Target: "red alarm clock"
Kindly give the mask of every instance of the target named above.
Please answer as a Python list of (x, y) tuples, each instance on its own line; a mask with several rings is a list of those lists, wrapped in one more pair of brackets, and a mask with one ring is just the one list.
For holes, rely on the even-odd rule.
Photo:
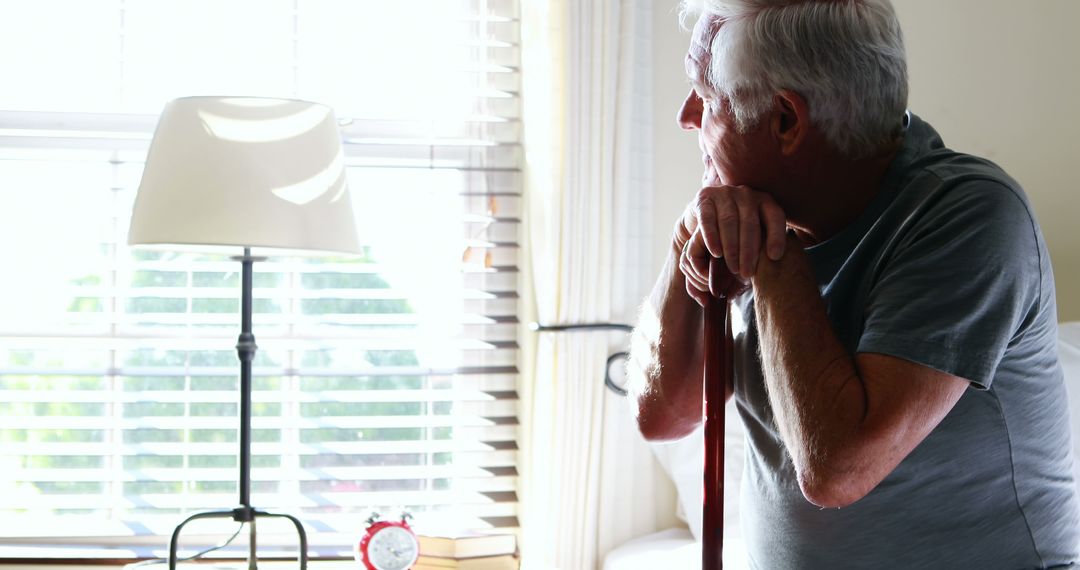
[(366, 532), (355, 548), (356, 561), (363, 563), (365, 570), (405, 570), (412, 567), (419, 555), (419, 541), (407, 522), (411, 515), (403, 513), (400, 521), (379, 521), (379, 513), (374, 513), (367, 521)]

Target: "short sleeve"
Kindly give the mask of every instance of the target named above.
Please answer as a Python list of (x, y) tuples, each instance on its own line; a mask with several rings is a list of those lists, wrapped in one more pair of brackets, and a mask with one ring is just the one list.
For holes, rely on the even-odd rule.
[(863, 330), (858, 342), (857, 352), (881, 353), (908, 360), (967, 379), (979, 388), (988, 389), (1007, 346), (1029, 318), (1037, 312), (1043, 277), (1038, 229), (1029, 207), (1019, 191), (993, 180), (970, 180), (942, 190), (915, 212), (877, 267), (867, 300)]

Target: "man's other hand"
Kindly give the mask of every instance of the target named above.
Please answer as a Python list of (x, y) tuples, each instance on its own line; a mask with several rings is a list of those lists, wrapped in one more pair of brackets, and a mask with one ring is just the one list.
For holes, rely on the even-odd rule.
[[(706, 172), (706, 186), (700, 190), (685, 210), (676, 227), (673, 244), (679, 259), (679, 268), (686, 278), (687, 293), (700, 305), (704, 306), (710, 294), (731, 296), (743, 292), (749, 285), (749, 279), (754, 273), (764, 240), (766, 255), (773, 260), (779, 260), (783, 255), (786, 242), (786, 218), (784, 212), (768, 194), (743, 186), (722, 186), (713, 174)], [(713, 258), (723, 258), (726, 275), (713, 276), (710, 288), (710, 263)]]

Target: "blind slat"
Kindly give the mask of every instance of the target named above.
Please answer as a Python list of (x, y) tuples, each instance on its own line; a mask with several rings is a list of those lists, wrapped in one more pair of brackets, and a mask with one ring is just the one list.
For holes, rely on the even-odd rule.
[[(341, 390), (312, 392), (310, 393), (254, 390), (252, 397), (253, 403), (325, 403), (329, 402), (346, 403), (407, 402), (484, 402), (517, 398), (516, 393), (511, 391), (443, 390), (422, 390)], [(236, 392), (223, 390), (213, 391), (206, 390), (188, 391), (160, 391), (124, 392), (87, 390), (62, 392), (31, 390), (4, 390), (4, 404), (40, 402), (99, 403), (237, 403)]]
[[(276, 508), (294, 508), (339, 507), (368, 508), (372, 505), (412, 505), (419, 506), (450, 505), (470, 513), (483, 513), (489, 516), (515, 514), (516, 497), (499, 495), (494, 499), (482, 492), (470, 491), (419, 491), (415, 492), (348, 492), (334, 493), (265, 495), (261, 504)], [(107, 509), (125, 506), (133, 508), (190, 509), (201, 510), (235, 506), (235, 496), (231, 494), (146, 494), (122, 496), (57, 494), (53, 495), (13, 497), (6, 501), (14, 509), (42, 508), (73, 510), (96, 509)], [(253, 503), (259, 500), (259, 494), (253, 491)]]
[[(498, 425), (502, 422), (517, 422), (515, 415), (488, 416), (455, 414), (451, 415), (417, 415), (358, 417), (286, 418), (271, 418), (256, 416), (252, 421), (252, 429), (257, 430), (291, 429), (295, 430), (328, 428), (349, 429), (377, 429), (475, 427)], [(237, 425), (236, 417), (185, 417), (151, 416), (139, 418), (84, 417), (40, 417), (0, 418), (0, 429), (99, 430), (119, 430), (132, 431), (149, 429), (160, 430), (186, 430), (197, 424), (197, 429), (218, 430), (234, 429)]]
[[(486, 426), (477, 429), (461, 428), (462, 434), (461, 440), (398, 440), (394, 441), (346, 442), (335, 441), (312, 444), (299, 443), (291, 446), (290, 452), (302, 457), (332, 455), (355, 456), (440, 453), (453, 454), (456, 463), (481, 466), (513, 465), (516, 458), (515, 451), (516, 429), (512, 426)], [(148, 444), (35, 442), (31, 443), (6, 443), (0, 449), (0, 456), (146, 456), (173, 457), (194, 456), (236, 456), (237, 450), (236, 442), (218, 443), (188, 442), (156, 442)], [(253, 456), (281, 457), (281, 444), (252, 442)]]
[[(454, 479), (455, 488), (479, 491), (498, 490), (513, 490), (514, 478), (497, 476), (492, 469), (469, 465), (417, 465), (413, 466), (327, 468), (293, 469), (267, 468), (252, 468), (252, 480), (262, 482), (305, 482), (330, 480), (337, 481), (393, 481), (414, 482), (418, 480)], [(61, 482), (106, 482), (111, 481), (134, 482), (236, 482), (237, 468), (189, 468), (183, 470), (171, 469), (27, 469), (20, 472), (21, 477), (38, 481)], [(12, 474), (0, 474), (0, 481), (18, 481)], [(469, 482), (469, 478), (482, 481)]]

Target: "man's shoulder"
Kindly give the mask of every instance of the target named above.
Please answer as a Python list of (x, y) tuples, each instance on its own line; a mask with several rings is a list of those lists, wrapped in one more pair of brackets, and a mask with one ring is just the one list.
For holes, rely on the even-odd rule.
[(1023, 195), (1022, 186), (1001, 167), (988, 159), (948, 149), (943, 149), (925, 157), (924, 161), (913, 166), (934, 177), (947, 189), (963, 185), (969, 188), (988, 187), (1008, 188), (1012, 194)]
[(924, 221), (934, 224), (947, 223), (951, 217), (956, 223), (966, 218), (976, 221), (1000, 217), (1011, 218), (1014, 222), (1037, 225), (1029, 199), (1021, 184), (995, 163), (987, 159), (941, 147), (923, 155), (909, 164), (898, 192), (898, 200), (892, 205), (918, 211), (920, 217), (926, 216)]
[[(917, 250), (946, 248), (962, 256), (985, 254), (992, 251), (997, 255), (1014, 255), (1024, 259), (1039, 258), (1045, 245), (1036, 214), (1022, 187), (1004, 172), (985, 168), (970, 169), (956, 163), (935, 165), (911, 181), (902, 191), (883, 218), (893, 221), (882, 225), (893, 228), (894, 243), (902, 248), (911, 247)], [(1031, 269), (1040, 272), (1040, 265), (1036, 264)]]
[(967, 182), (980, 180), (999, 183), (1022, 194), (1021, 185), (1001, 167), (992, 160), (950, 148), (944, 142), (933, 126), (918, 116), (914, 116), (904, 145), (907, 156), (904, 165), (902, 178), (909, 182), (930, 176), (943, 186), (954, 186)]

